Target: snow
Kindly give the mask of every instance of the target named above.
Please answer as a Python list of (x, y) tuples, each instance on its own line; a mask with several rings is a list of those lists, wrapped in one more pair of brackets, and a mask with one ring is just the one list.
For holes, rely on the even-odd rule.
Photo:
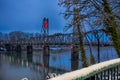
[(103, 68), (109, 66), (119, 63), (120, 63), (120, 58), (116, 59), (115, 59), (107, 61), (97, 64), (84, 68), (83, 68), (79, 70), (74, 71), (66, 73), (62, 75), (58, 76), (54, 78), (48, 79), (51, 80), (73, 80), (77, 78), (79, 78), (83, 76), (86, 76), (91, 73), (95, 71), (98, 71)]

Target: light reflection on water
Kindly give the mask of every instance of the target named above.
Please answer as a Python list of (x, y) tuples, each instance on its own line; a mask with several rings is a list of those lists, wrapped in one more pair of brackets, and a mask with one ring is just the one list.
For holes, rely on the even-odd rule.
[[(21, 80), (23, 78), (28, 78), (30, 80), (45, 80), (47, 74), (49, 73), (53, 73), (60, 74), (74, 70), (82, 68), (82, 64), (81, 59), (78, 61), (71, 61), (71, 51), (69, 50), (65, 50), (67, 51), (52, 51), (50, 52), (50, 56), (43, 56), (43, 55), (42, 51), (34, 51), (33, 53), (29, 53), (25, 52), (26, 51), (20, 53), (12, 52), (2, 53), (1, 51), (0, 58), (0, 76), (2, 76), (0, 80)], [(100, 50), (100, 56), (101, 62), (104, 61), (112, 59), (117, 58), (117, 55), (113, 47), (101, 47)], [(95, 60), (97, 64), (97, 58), (98, 60), (97, 53), (97, 49), (96, 47), (92, 47), (93, 53)], [(91, 65), (90, 60), (90, 52), (88, 47), (86, 47), (86, 53), (89, 65)], [(28, 54), (30, 55), (27, 55)]]

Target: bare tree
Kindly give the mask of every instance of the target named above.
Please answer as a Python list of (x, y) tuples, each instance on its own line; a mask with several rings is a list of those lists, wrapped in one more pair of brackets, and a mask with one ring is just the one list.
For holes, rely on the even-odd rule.
[[(77, 33), (79, 35), (78, 38), (79, 42), (79, 46), (82, 62), (83, 60), (83, 67), (87, 67), (88, 65), (86, 56), (83, 42), (83, 33), (82, 29), (83, 15), (81, 13), (80, 9), (78, 8), (80, 8), (79, 4), (79, 0), (60, 0), (60, 5), (61, 5), (65, 7), (66, 7), (66, 11), (62, 14), (64, 14), (64, 18), (67, 19), (71, 20), (72, 21), (68, 24), (69, 25), (65, 27), (66, 30), (70, 28), (73, 28), (73, 35)], [(74, 43), (74, 40), (73, 41)]]
[[(89, 1), (88, 1), (90, 6), (88, 7), (87, 8), (88, 4), (85, 4), (84, 8), (83, 7), (83, 12), (84, 12), (88, 9), (91, 9), (91, 11), (87, 11), (86, 14), (88, 16), (90, 16), (86, 18), (90, 21), (87, 21), (92, 24), (92, 27), (93, 25), (96, 30), (96, 27), (99, 28), (105, 29), (104, 30), (106, 33), (107, 34), (111, 37), (111, 41), (112, 41), (115, 48), (117, 52), (119, 57), (120, 57), (120, 13), (119, 15), (120, 11), (120, 0), (91, 0)], [(86, 8), (86, 10), (84, 10), (85, 6)]]
[[(68, 19), (68, 18), (72, 20), (71, 21), (68, 27), (67, 28), (67, 29), (72, 27), (69, 27), (74, 25), (74, 21), (71, 17), (71, 14), (73, 17), (74, 13), (74, 5), (77, 5), (77, 9), (80, 9), (78, 10), (79, 12), (79, 16), (78, 21), (79, 21), (81, 25), (82, 22), (84, 26), (87, 30), (89, 25), (89, 29), (93, 30), (94, 29), (104, 29), (105, 32), (110, 36), (111, 36), (111, 41), (112, 41), (117, 52), (120, 58), (120, 13), (119, 15), (120, 11), (120, 0), (60, 0), (61, 6), (62, 4), (65, 8), (66, 6), (66, 10), (64, 14), (65, 18)], [(80, 31), (82, 30), (80, 26)], [(78, 20), (76, 19), (75, 19), (76, 21)], [(84, 25), (85, 23), (86, 25)], [(87, 27), (85, 26), (87, 25)]]

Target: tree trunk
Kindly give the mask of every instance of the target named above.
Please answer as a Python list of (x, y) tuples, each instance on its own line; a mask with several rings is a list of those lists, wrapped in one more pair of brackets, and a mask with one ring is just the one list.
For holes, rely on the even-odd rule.
[(77, 30), (78, 34), (79, 38), (78, 36), (79, 42), (79, 47), (81, 55), (81, 58), (83, 63), (83, 67), (87, 67), (88, 65), (85, 51), (83, 41), (82, 29), (81, 31), (80, 28), (81, 26), (80, 25), (81, 21), (80, 23), (80, 18), (79, 9), (78, 8), (74, 8), (74, 12), (75, 16), (74, 14), (74, 20), (75, 26)]
[(115, 16), (112, 15), (113, 13), (111, 8), (107, 0), (103, 0), (103, 2), (104, 12), (110, 15), (109, 18), (106, 19), (105, 23), (107, 32), (111, 37), (111, 39), (116, 50), (119, 57), (120, 57), (120, 31), (118, 29), (119, 26), (117, 24), (115, 20)]
[(113, 27), (109, 28), (108, 27), (108, 32), (111, 36), (111, 39), (116, 50), (119, 57), (120, 57), (120, 33), (118, 32), (117, 31), (115, 28), (114, 24)]
[(80, 30), (79, 24), (77, 27), (79, 38), (79, 46), (81, 54), (82, 61), (83, 63), (83, 67), (87, 67), (88, 65), (88, 64), (85, 51), (83, 41), (83, 36)]
[(96, 63), (94, 57), (93, 53), (92, 52), (92, 45), (87, 38), (88, 37), (89, 38), (87, 35), (86, 38), (87, 39), (90, 52), (90, 61), (91, 65)]

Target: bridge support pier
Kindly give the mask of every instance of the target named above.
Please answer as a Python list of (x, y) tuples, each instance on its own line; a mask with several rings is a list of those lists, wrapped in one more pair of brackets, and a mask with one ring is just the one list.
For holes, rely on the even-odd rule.
[(71, 69), (72, 71), (77, 70), (79, 65), (79, 61), (77, 60), (73, 61), (72, 59), (71, 64)]
[(11, 51), (12, 49), (12, 45), (10, 44), (5, 44), (5, 47), (7, 51)]
[(79, 50), (78, 46), (72, 45), (71, 48), (71, 60), (74, 60), (72, 61), (77, 60), (79, 59)]
[(27, 48), (27, 53), (32, 53), (33, 52), (33, 48), (32, 45), (28, 45)]
[(44, 45), (42, 46), (43, 50), (43, 55), (45, 56), (49, 56), (50, 54), (50, 49), (49, 45)]
[(21, 45), (17, 45), (16, 48), (16, 52), (19, 52), (20, 53), (22, 49), (21, 50)]
[(28, 62), (32, 62), (32, 57), (33, 53), (32, 55), (33, 49), (32, 45), (29, 44), (27, 47), (27, 58)]
[(27, 58), (28, 62), (32, 62), (32, 56), (33, 56), (32, 52), (27, 52)]

